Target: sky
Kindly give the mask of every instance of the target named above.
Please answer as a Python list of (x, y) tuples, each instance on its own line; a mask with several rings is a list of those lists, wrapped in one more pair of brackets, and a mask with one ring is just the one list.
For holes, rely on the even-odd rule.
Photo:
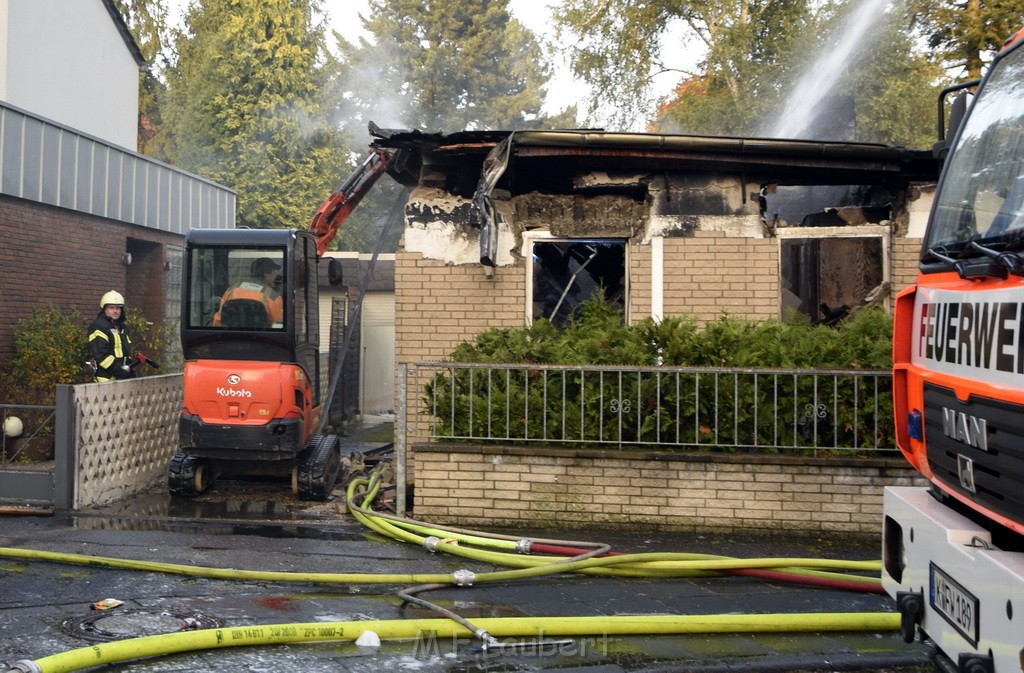
[[(547, 95), (543, 107), (543, 112), (550, 115), (556, 114), (567, 107), (578, 103), (581, 113), (585, 107), (584, 100), (588, 97), (589, 90), (586, 84), (575, 79), (566, 63), (558, 61), (552, 64), (553, 73), (548, 85)], [(330, 27), (352, 42), (363, 34), (359, 13), (368, 12), (368, 0), (324, 0), (322, 6), (328, 17)], [(543, 40), (551, 36), (551, 16), (550, 3), (546, 0), (508, 0), (511, 14)], [(668, 30), (667, 42), (663, 46), (663, 54), (667, 62), (691, 67), (697, 58), (688, 52), (678, 31)], [(655, 79), (654, 89), (657, 96), (668, 95), (678, 82), (679, 74), (670, 74)], [(172, 24), (180, 21), (189, 0), (167, 0)], [(597, 125), (601, 126), (601, 120), (592, 120)]]

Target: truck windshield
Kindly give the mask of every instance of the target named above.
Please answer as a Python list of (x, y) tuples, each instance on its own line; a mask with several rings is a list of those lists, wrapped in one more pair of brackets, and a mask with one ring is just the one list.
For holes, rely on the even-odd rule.
[(976, 99), (961, 134), (949, 155), (948, 162), (937, 200), (931, 226), (925, 240), (924, 251), (942, 250), (947, 254), (958, 254), (972, 241), (996, 249), (1018, 249), (1024, 246), (1024, 118), (1024, 48), (1018, 47), (1003, 57)]
[(285, 254), (284, 249), (266, 248), (193, 247), (188, 252), (189, 274), (185, 313), (188, 326), (241, 330), (283, 330), (285, 312), (284, 299), (281, 293)]

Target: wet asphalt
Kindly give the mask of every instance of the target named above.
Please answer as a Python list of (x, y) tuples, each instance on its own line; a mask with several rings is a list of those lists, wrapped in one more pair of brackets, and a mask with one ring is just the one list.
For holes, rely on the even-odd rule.
[[(330, 573), (449, 573), (465, 567), (479, 573), (496, 567), (431, 552), (421, 547), (384, 538), (363, 527), (344, 511), (340, 488), (334, 501), (312, 504), (295, 500), (286, 484), (224, 481), (196, 500), (173, 499), (160, 489), (104, 509), (44, 516), (0, 515), (0, 546), (221, 568)], [(897, 632), (800, 633), (591, 636), (549, 645), (512, 638), (521, 647), (482, 652), (477, 641), (467, 637), (384, 642), (378, 647), (362, 647), (347, 639), (317, 643), (230, 648), (175, 654), (82, 670), (158, 672), (211, 671), (282, 671), (329, 672), (396, 671), (470, 673), (489, 671), (580, 671), (588, 673), (779, 671), (930, 671), (926, 646), (905, 644)], [(110, 640), (197, 628), (439, 617), (424, 608), (406, 604), (394, 594), (404, 585), (361, 585), (219, 580), (163, 573), (0, 557), (0, 673), (19, 660), (32, 660)], [(420, 596), (466, 618), (629, 615), (765, 614), (791, 612), (892, 612), (893, 604), (887, 596), (792, 585), (736, 576), (666, 579), (558, 575), (554, 577), (438, 589)], [(607, 542), (621, 552), (674, 551), (708, 553), (747, 558), (804, 556), (861, 560), (878, 558), (878, 543), (870, 538), (686, 535), (637, 530), (623, 534), (570, 531), (519, 531), (523, 536)], [(110, 598), (122, 603), (113, 609), (95, 610), (92, 604)]]

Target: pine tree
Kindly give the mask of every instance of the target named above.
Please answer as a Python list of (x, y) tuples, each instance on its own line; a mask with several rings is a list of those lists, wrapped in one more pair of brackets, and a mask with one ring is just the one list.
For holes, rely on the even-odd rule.
[(450, 0), (444, 3), (431, 3), (418, 0), (370, 0), (370, 11), (363, 24), (373, 39), (352, 45), (339, 38), (342, 66), (339, 76), (349, 97), (342, 116), (358, 129), (371, 119), (381, 125), (449, 132), (466, 129), (516, 129), (536, 126), (540, 117), (540, 110), (549, 73), (536, 37), (508, 12), (508, 0)]
[(189, 8), (184, 28), (175, 34), (176, 62), (168, 69), (168, 94), (160, 140), (162, 159), (238, 191), (238, 225), (256, 228), (306, 227), (320, 204), (351, 169), (338, 132), (330, 126), (324, 101), (326, 55), (323, 26), (316, 22), (319, 0), (196, 0)]

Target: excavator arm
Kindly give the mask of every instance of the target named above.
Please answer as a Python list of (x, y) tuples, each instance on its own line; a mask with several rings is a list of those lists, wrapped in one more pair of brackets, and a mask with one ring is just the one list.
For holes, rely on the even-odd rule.
[(388, 152), (378, 149), (371, 149), (370, 154), (358, 168), (337, 191), (330, 195), (318, 209), (308, 229), (315, 237), (318, 257), (322, 257), (337, 232), (361, 200), (385, 172), (391, 156)]

